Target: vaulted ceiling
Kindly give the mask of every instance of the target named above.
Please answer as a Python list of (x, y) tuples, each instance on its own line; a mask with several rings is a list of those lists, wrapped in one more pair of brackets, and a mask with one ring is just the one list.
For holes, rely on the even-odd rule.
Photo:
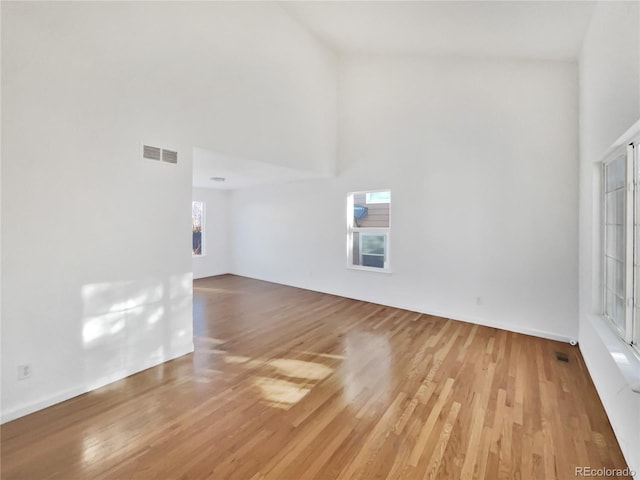
[(396, 54), (405, 55), (420, 54), (474, 56), (498, 58), (519, 58), (553, 60), (575, 60), (578, 56), (595, 1), (360, 1), (329, 1), (325, 2), (281, 2), (283, 8), (321, 41), (340, 54)]

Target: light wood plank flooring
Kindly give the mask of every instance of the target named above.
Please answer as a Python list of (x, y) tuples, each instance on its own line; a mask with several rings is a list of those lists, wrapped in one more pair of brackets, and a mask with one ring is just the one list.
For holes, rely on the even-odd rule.
[[(229, 275), (194, 282), (195, 353), (151, 369), (95, 391), (2, 426), (2, 479), (279, 479), (571, 479), (576, 466), (622, 468), (626, 465), (578, 349), (566, 344), (387, 307)], [(556, 360), (555, 351), (566, 352), (569, 363)]]

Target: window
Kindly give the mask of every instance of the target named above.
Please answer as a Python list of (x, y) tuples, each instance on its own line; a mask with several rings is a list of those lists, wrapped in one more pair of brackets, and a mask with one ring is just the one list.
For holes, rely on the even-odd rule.
[(616, 327), (622, 333), (624, 332), (626, 312), (625, 291), (625, 265), (626, 261), (625, 240), (625, 212), (626, 208), (625, 187), (626, 157), (623, 153), (604, 165), (604, 273), (604, 296), (603, 300), (604, 314)]
[(603, 315), (615, 328), (622, 339), (638, 350), (640, 341), (640, 194), (638, 187), (640, 176), (639, 160), (636, 146), (629, 144), (618, 149), (603, 163), (602, 188), (603, 195), (602, 222), (603, 227), (602, 270), (603, 298)]
[(198, 201), (192, 201), (192, 254), (195, 256), (199, 256), (203, 255), (204, 221), (204, 202)]
[(391, 194), (389, 190), (384, 191), (358, 192), (349, 194), (347, 204), (347, 224), (348, 228), (347, 247), (348, 267), (358, 269), (377, 271), (390, 271), (389, 252), (390, 212)]

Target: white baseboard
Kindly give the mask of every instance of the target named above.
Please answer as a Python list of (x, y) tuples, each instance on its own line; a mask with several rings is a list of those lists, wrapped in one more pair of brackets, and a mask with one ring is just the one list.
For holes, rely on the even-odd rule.
[(180, 350), (174, 355), (146, 365), (139, 365), (130, 369), (123, 375), (118, 375), (117, 377), (105, 379), (97, 383), (86, 384), (62, 391), (46, 397), (6, 411), (2, 411), (0, 419), (0, 425), (65, 401), (88, 392), (92, 391), (109, 384), (145, 370), (190, 353), (194, 352), (194, 346), (192, 342), (187, 348)]
[(276, 281), (269, 279), (246, 275), (231, 273), (232, 275), (241, 276), (254, 279), (327, 294), (386, 306), (449, 319), (503, 330), (573, 344), (577, 344), (577, 338), (563, 334), (516, 325), (503, 323), (480, 317), (471, 317), (453, 312), (447, 312), (428, 309), (414, 304), (409, 304), (398, 302), (381, 303), (380, 301), (356, 296), (348, 296), (342, 293), (328, 289), (318, 289), (307, 286)]

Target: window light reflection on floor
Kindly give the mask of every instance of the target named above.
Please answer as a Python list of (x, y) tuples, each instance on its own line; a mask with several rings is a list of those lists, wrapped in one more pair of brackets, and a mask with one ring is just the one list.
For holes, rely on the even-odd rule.
[(287, 410), (304, 398), (310, 391), (310, 389), (303, 387), (296, 383), (285, 380), (266, 377), (254, 377), (254, 384), (261, 390), (262, 396), (272, 406)]

